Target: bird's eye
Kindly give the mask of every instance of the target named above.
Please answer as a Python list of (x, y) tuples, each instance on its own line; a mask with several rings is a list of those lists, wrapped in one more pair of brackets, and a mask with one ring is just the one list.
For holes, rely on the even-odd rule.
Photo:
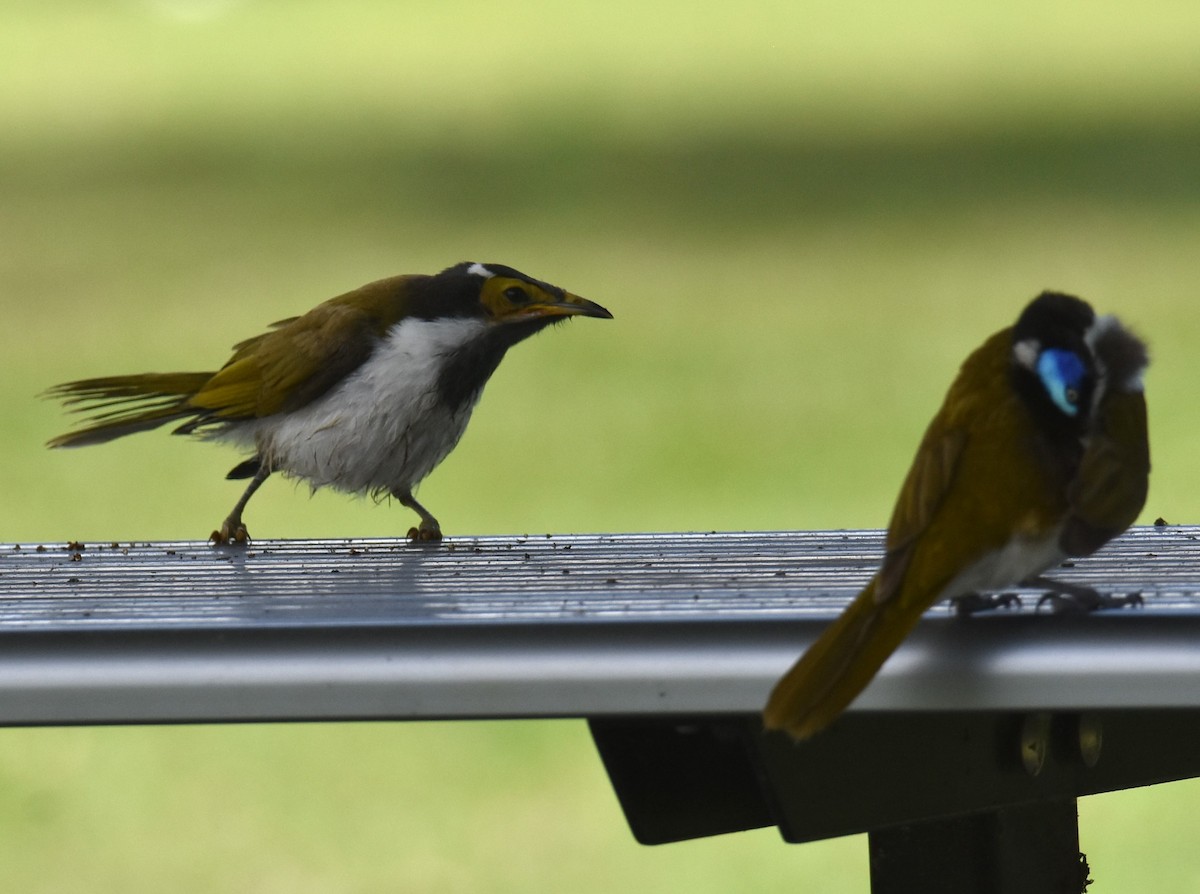
[(513, 286), (506, 289), (503, 294), (508, 301), (514, 304), (522, 304), (526, 303), (530, 300), (528, 294), (520, 287)]

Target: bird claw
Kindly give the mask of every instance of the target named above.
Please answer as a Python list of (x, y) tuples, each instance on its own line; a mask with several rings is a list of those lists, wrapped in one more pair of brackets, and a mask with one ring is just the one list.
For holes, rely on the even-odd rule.
[(985, 596), (977, 593), (973, 593), (952, 598), (956, 614), (961, 617), (967, 617), (974, 614), (992, 610), (1014, 608), (1019, 610), (1022, 606), (1022, 601), (1017, 593), (1003, 593)]
[(435, 543), (439, 542), (444, 538), (438, 525), (427, 526), (423, 521), (420, 526), (415, 526), (409, 529), (407, 537), (410, 542), (415, 544), (424, 543)]
[(243, 546), (249, 544), (250, 538), (246, 526), (241, 522), (226, 518), (219, 529), (213, 531), (208, 540), (214, 545), (232, 545)]
[(1124, 596), (1115, 596), (1103, 594), (1091, 588), (1081, 587), (1064, 592), (1047, 592), (1039, 599), (1035, 610), (1040, 611), (1043, 605), (1048, 606), (1051, 614), (1080, 614), (1129, 606), (1134, 608), (1143, 607), (1144, 600), (1140, 592), (1131, 593)]

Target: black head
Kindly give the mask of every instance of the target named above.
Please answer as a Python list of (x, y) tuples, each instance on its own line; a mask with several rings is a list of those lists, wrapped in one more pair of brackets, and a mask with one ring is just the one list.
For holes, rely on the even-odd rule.
[(1098, 382), (1098, 370), (1088, 336), (1097, 321), (1091, 306), (1079, 299), (1062, 293), (1044, 292), (1028, 305), (1012, 329), (1012, 373), (1014, 386), (1041, 423), (1051, 430), (1081, 434), (1086, 431)]
[(548, 326), (574, 316), (586, 316), (609, 319), (613, 316), (604, 307), (548, 283), (530, 277), (508, 266), (493, 263), (463, 262), (423, 280), (420, 290), (424, 297), (410, 303), (410, 311), (428, 319), (454, 316), (476, 318), (485, 324), (473, 337), (447, 355), (438, 383), (439, 394), (448, 405), (456, 407), (474, 400), (509, 348)]
[(507, 266), (493, 263), (462, 262), (429, 277), (422, 277), (410, 287), (408, 314), (427, 319), (454, 317), (476, 317), (500, 324), (519, 324), (525, 335), (573, 315), (611, 318), (611, 314), (599, 305)]

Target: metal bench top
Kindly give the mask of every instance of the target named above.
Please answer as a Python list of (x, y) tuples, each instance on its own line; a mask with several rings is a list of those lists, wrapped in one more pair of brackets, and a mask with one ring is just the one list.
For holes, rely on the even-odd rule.
[[(882, 556), (881, 531), (782, 532), (455, 537), (433, 547), (394, 540), (256, 541), (247, 548), (215, 548), (200, 542), (0, 545), (0, 724), (664, 715), (756, 712), (773, 683), (870, 577)], [(1035, 612), (1039, 591), (1020, 591), (1024, 606), (960, 620), (947, 605), (933, 607), (853, 708), (859, 712), (1200, 707), (1200, 526), (1134, 528), (1094, 555), (1050, 574), (1115, 593), (1141, 592), (1145, 606), (1078, 617)]]

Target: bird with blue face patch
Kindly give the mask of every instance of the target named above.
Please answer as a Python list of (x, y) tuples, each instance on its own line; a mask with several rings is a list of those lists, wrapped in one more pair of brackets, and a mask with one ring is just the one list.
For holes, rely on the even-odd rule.
[(1094, 609), (1131, 603), (1040, 576), (1069, 557), (1089, 555), (1134, 522), (1146, 499), (1150, 462), (1142, 378), (1149, 361), (1145, 345), (1113, 316), (1097, 316), (1084, 300), (1050, 291), (1030, 302), (1013, 326), (993, 335), (965, 361), (942, 406), (929, 425), (903, 485), (888, 528), (883, 563), (868, 585), (776, 684), (764, 712), (764, 725), (803, 740), (826, 728), (856, 698), (929, 607), (944, 598), (989, 603), (977, 595), (1022, 583), (1054, 589), (1053, 601)]
[(241, 516), (248, 501), (269, 475), (278, 472), (306, 481), (314, 490), (326, 486), (352, 493), (392, 496), (418, 514), (420, 522), (408, 532), (412, 540), (441, 540), (440, 523), (413, 496), (414, 489), (458, 444), (484, 386), (510, 347), (555, 323), (577, 316), (612, 318), (602, 306), (503, 265), (463, 262), (434, 275), (405, 275), (379, 280), (328, 300), (303, 315), (278, 322), (267, 332), (236, 344), (232, 357), (216, 372), (124, 375), (75, 381), (52, 388), (46, 393), (75, 410), (94, 413), (86, 427), (52, 439), (50, 447), (74, 447), (100, 443), (172, 422), (182, 422), (172, 432), (230, 443), (252, 453), (226, 477), (251, 481), (211, 540), (244, 544), (249, 537)]

